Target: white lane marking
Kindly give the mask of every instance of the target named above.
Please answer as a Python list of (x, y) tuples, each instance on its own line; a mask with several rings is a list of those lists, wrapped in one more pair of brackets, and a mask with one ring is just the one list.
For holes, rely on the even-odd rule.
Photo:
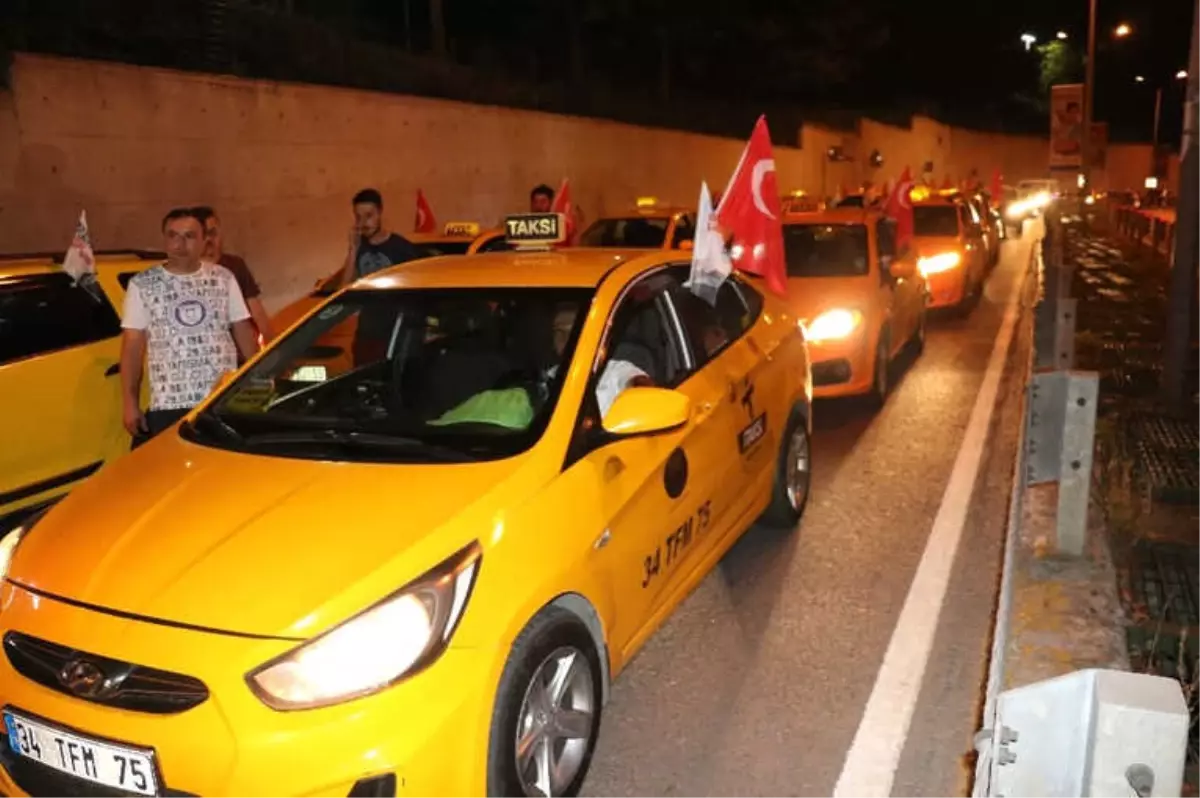
[(965, 433), (921, 559), (896, 624), (863, 715), (832, 795), (836, 796), (889, 796), (919, 695), (985, 447), (1007, 355), (1019, 313), (1018, 301), (1026, 273), (1021, 269), (1014, 278), (1002, 321)]

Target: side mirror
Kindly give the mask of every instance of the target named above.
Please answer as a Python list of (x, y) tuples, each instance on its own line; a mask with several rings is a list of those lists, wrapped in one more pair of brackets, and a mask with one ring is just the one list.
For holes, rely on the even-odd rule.
[(694, 248), (694, 241), (690, 239), (680, 241), (678, 248), (683, 251), (692, 251)]
[(690, 399), (684, 394), (675, 390), (655, 387), (630, 387), (623, 391), (612, 404), (603, 420), (603, 427), (610, 434), (623, 437), (661, 433), (676, 429), (687, 423), (690, 415)]
[(887, 270), (891, 277), (898, 279), (912, 279), (916, 273), (916, 266), (914, 261), (910, 258), (893, 258), (888, 266)]

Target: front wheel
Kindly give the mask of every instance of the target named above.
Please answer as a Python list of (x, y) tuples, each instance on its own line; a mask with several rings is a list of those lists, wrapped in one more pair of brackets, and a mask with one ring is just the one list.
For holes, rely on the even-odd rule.
[(794, 529), (802, 516), (808, 500), (811, 481), (811, 448), (806, 417), (797, 409), (792, 412), (782, 438), (777, 463), (770, 504), (761, 519), (765, 525), (782, 529)]
[(882, 407), (890, 391), (890, 337), (886, 329), (880, 335), (877, 344), (873, 367), (874, 375), (870, 395), (872, 404), (877, 407)]
[(926, 342), (926, 334), (928, 310), (924, 305), (919, 314), (917, 326), (910, 343), (914, 353), (919, 355), (924, 351)]
[(600, 722), (602, 674), (598, 653), (584, 624), (569, 611), (551, 607), (538, 614), (517, 638), (501, 676), (491, 725), (488, 758), (487, 788), (489, 796), (573, 796), (579, 794), (594, 752)]

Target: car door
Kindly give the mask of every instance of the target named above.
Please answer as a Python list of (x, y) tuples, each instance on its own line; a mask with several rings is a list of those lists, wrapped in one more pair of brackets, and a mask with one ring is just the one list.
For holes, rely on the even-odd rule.
[(879, 219), (876, 224), (875, 237), (876, 257), (880, 271), (882, 300), (892, 319), (892, 342), (894, 347), (900, 347), (915, 333), (919, 318), (920, 307), (923, 303), (923, 290), (918, 271), (908, 278), (892, 276), (891, 267), (897, 257), (895, 241), (895, 223), (889, 219)]
[[(602, 346), (596, 356), (559, 488), (571, 496), (573, 509), (580, 518), (603, 517), (607, 526), (596, 532), (590, 569), (603, 573), (614, 611), (606, 623), (611, 646), (621, 660), (630, 655), (660, 623), (669, 607), (662, 605), (666, 588), (692, 550), (704, 545), (713, 527), (713, 491), (718, 475), (707, 467), (721, 434), (712, 423), (717, 388), (696, 372), (688, 350), (684, 345), (666, 293), (675, 281), (660, 270), (632, 282), (622, 293), (609, 316)], [(611, 439), (603, 434), (596, 388), (610, 356), (639, 361), (657, 386), (676, 389), (692, 399), (692, 417), (683, 428), (655, 435)], [(649, 364), (633, 351), (640, 348), (650, 351)]]
[(31, 504), (96, 471), (111, 452), (129, 444), (121, 423), (121, 396), (118, 370), (121, 328), (118, 315), (106, 295), (77, 287), (66, 273), (38, 273), (0, 281), (0, 415), (5, 445), (0, 448), (0, 514)]
[[(754, 291), (731, 277), (721, 285), (712, 305), (681, 285), (672, 291), (671, 298), (698, 372), (688, 380), (697, 396), (711, 397), (713, 417), (710, 421), (712, 431), (695, 450), (703, 468), (713, 476), (711, 522), (715, 531), (704, 546), (695, 548), (689, 556), (698, 566), (708, 548), (718, 544), (726, 535), (746, 527), (746, 514), (758, 495), (752, 486), (773, 469), (777, 441), (786, 420), (770, 417), (766, 408), (775, 405), (770, 399), (781, 391), (781, 370), (771, 369), (765, 352), (745, 334), (757, 318), (761, 302), (752, 309), (738, 291)], [(680, 264), (671, 270), (680, 283), (685, 282), (690, 266)], [(691, 565), (677, 573), (676, 587), (686, 588)]]

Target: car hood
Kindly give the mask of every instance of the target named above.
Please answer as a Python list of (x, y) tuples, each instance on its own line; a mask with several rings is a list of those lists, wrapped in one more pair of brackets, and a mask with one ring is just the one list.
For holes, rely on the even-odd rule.
[(398, 589), (479, 536), (484, 527), (474, 512), (485, 506), (494, 515), (502, 496), (512, 497), (511, 483), (521, 480), (522, 465), (531, 455), (487, 463), (397, 465), (337, 463), (240, 454), (202, 447), (168, 433), (102, 471), (46, 514), (18, 545), (8, 576), (12, 581), (44, 593), (114, 611), (220, 631), (305, 639)]
[(798, 318), (810, 323), (819, 313), (836, 308), (857, 309), (864, 310), (871, 300), (871, 286), (878, 277), (866, 276), (838, 277), (789, 278), (787, 282), (787, 303)]

